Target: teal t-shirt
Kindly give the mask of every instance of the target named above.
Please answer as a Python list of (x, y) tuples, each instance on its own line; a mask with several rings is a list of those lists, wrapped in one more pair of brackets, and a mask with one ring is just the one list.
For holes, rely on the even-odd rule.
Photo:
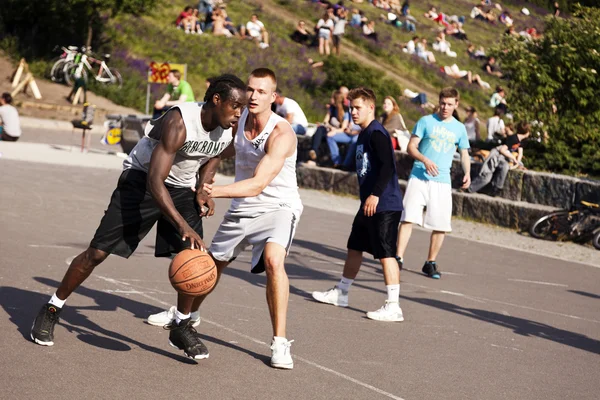
[(436, 164), (438, 168), (438, 175), (434, 177), (428, 174), (424, 164), (419, 161), (415, 161), (413, 167), (410, 177), (417, 178), (423, 180), (428, 180), (451, 184), (450, 171), (452, 164), (453, 156), (456, 151), (456, 145), (460, 149), (469, 149), (470, 147), (465, 126), (453, 117), (451, 121), (446, 122), (442, 121), (436, 113), (419, 119), (413, 130), (413, 134), (421, 139), (418, 146), (419, 152)]
[(179, 85), (175, 87), (168, 83), (167, 89), (167, 93), (169, 93), (171, 97), (170, 101), (171, 100), (179, 100), (180, 96), (186, 94), (186, 102), (195, 102), (195, 97), (191, 85), (187, 82), (183, 80), (180, 80)]

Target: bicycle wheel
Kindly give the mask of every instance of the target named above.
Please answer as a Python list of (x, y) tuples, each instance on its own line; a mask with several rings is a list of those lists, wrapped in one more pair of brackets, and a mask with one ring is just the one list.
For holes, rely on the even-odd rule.
[(554, 241), (570, 239), (570, 227), (578, 214), (573, 214), (568, 211), (560, 210), (549, 214), (538, 219), (530, 228), (529, 233), (535, 238)]
[[(63, 68), (65, 81), (69, 86), (73, 86), (77, 78), (77, 71), (80, 65), (70, 62), (71, 63), (66, 63), (64, 69)], [(88, 83), (87, 71), (82, 67), (80, 79), (81, 77), (87, 85), (87, 81)]]
[(64, 70), (65, 59), (63, 58), (59, 58), (61, 59), (56, 60), (52, 66), (49, 73), (50, 79), (54, 82), (62, 82), (64, 79), (63, 68)]
[(123, 84), (121, 73), (120, 75), (119, 71), (113, 68), (110, 68), (110, 71), (113, 76), (110, 83), (116, 85), (119, 89), (122, 88), (122, 82)]
[(592, 245), (598, 250), (600, 250), (600, 228), (598, 229), (597, 229), (592, 239)]

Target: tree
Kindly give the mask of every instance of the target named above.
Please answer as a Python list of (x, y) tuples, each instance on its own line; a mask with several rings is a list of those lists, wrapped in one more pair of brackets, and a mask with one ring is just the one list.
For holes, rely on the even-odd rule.
[(542, 38), (532, 39), (506, 37), (492, 52), (500, 60), (503, 72), (510, 77), (508, 84), (508, 103), (515, 116), (515, 120), (535, 121), (544, 123), (537, 130), (547, 132), (548, 138), (536, 146), (537, 151), (528, 153), (530, 165), (555, 172), (563, 172), (590, 174), (600, 177), (600, 95), (600, 81), (599, 77), (600, 67), (600, 9), (575, 6), (574, 18), (569, 19), (546, 17)]
[(125, 12), (137, 15), (145, 13), (157, 1), (147, 0), (47, 0), (43, 1), (31, 0), (3, 0), (0, 9), (0, 33), (4, 36), (11, 36), (17, 39), (20, 52), (25, 56), (32, 56), (36, 57), (48, 55), (55, 45), (80, 44), (91, 45), (94, 32), (100, 32), (107, 19), (121, 12)]

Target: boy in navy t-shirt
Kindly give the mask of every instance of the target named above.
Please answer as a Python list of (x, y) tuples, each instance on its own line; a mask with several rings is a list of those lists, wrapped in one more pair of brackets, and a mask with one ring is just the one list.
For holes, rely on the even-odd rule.
[(348, 290), (360, 270), (363, 252), (368, 252), (381, 261), (387, 292), (387, 299), (383, 307), (375, 311), (366, 313), (368, 318), (383, 321), (403, 321), (403, 314), (399, 305), (400, 277), (399, 267), (395, 258), (398, 227), (403, 207), (395, 164), (394, 152), (390, 136), (383, 126), (375, 119), (375, 95), (372, 90), (365, 88), (358, 88), (350, 91), (348, 96), (351, 102), (353, 122), (362, 128), (357, 140), (356, 159), (356, 168), (360, 189), (361, 206), (354, 220), (347, 246), (348, 252), (341, 280), (333, 289), (325, 292), (313, 292), (313, 296), (317, 301), (343, 307), (348, 307)]

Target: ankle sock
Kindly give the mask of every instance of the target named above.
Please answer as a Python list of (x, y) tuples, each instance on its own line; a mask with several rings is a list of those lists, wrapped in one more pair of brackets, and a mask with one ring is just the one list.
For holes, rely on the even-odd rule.
[(340, 281), (336, 286), (343, 291), (348, 291), (350, 287), (354, 280), (343, 277), (342, 277)]
[(64, 300), (59, 299), (56, 294), (57, 293), (54, 293), (49, 302), (51, 304), (59, 308), (62, 308), (64, 305), (66, 301), (66, 299)]
[(195, 311), (190, 314), (191, 318), (195, 320), (199, 319), (200, 318), (200, 314), (199, 310), (197, 311)]
[(190, 313), (186, 314), (184, 314), (176, 310), (175, 317), (175, 322), (179, 325), (181, 321), (190, 318)]
[(388, 302), (399, 302), (400, 285), (399, 284), (395, 284), (393, 285), (386, 285), (387, 293), (388, 299), (387, 297)]

